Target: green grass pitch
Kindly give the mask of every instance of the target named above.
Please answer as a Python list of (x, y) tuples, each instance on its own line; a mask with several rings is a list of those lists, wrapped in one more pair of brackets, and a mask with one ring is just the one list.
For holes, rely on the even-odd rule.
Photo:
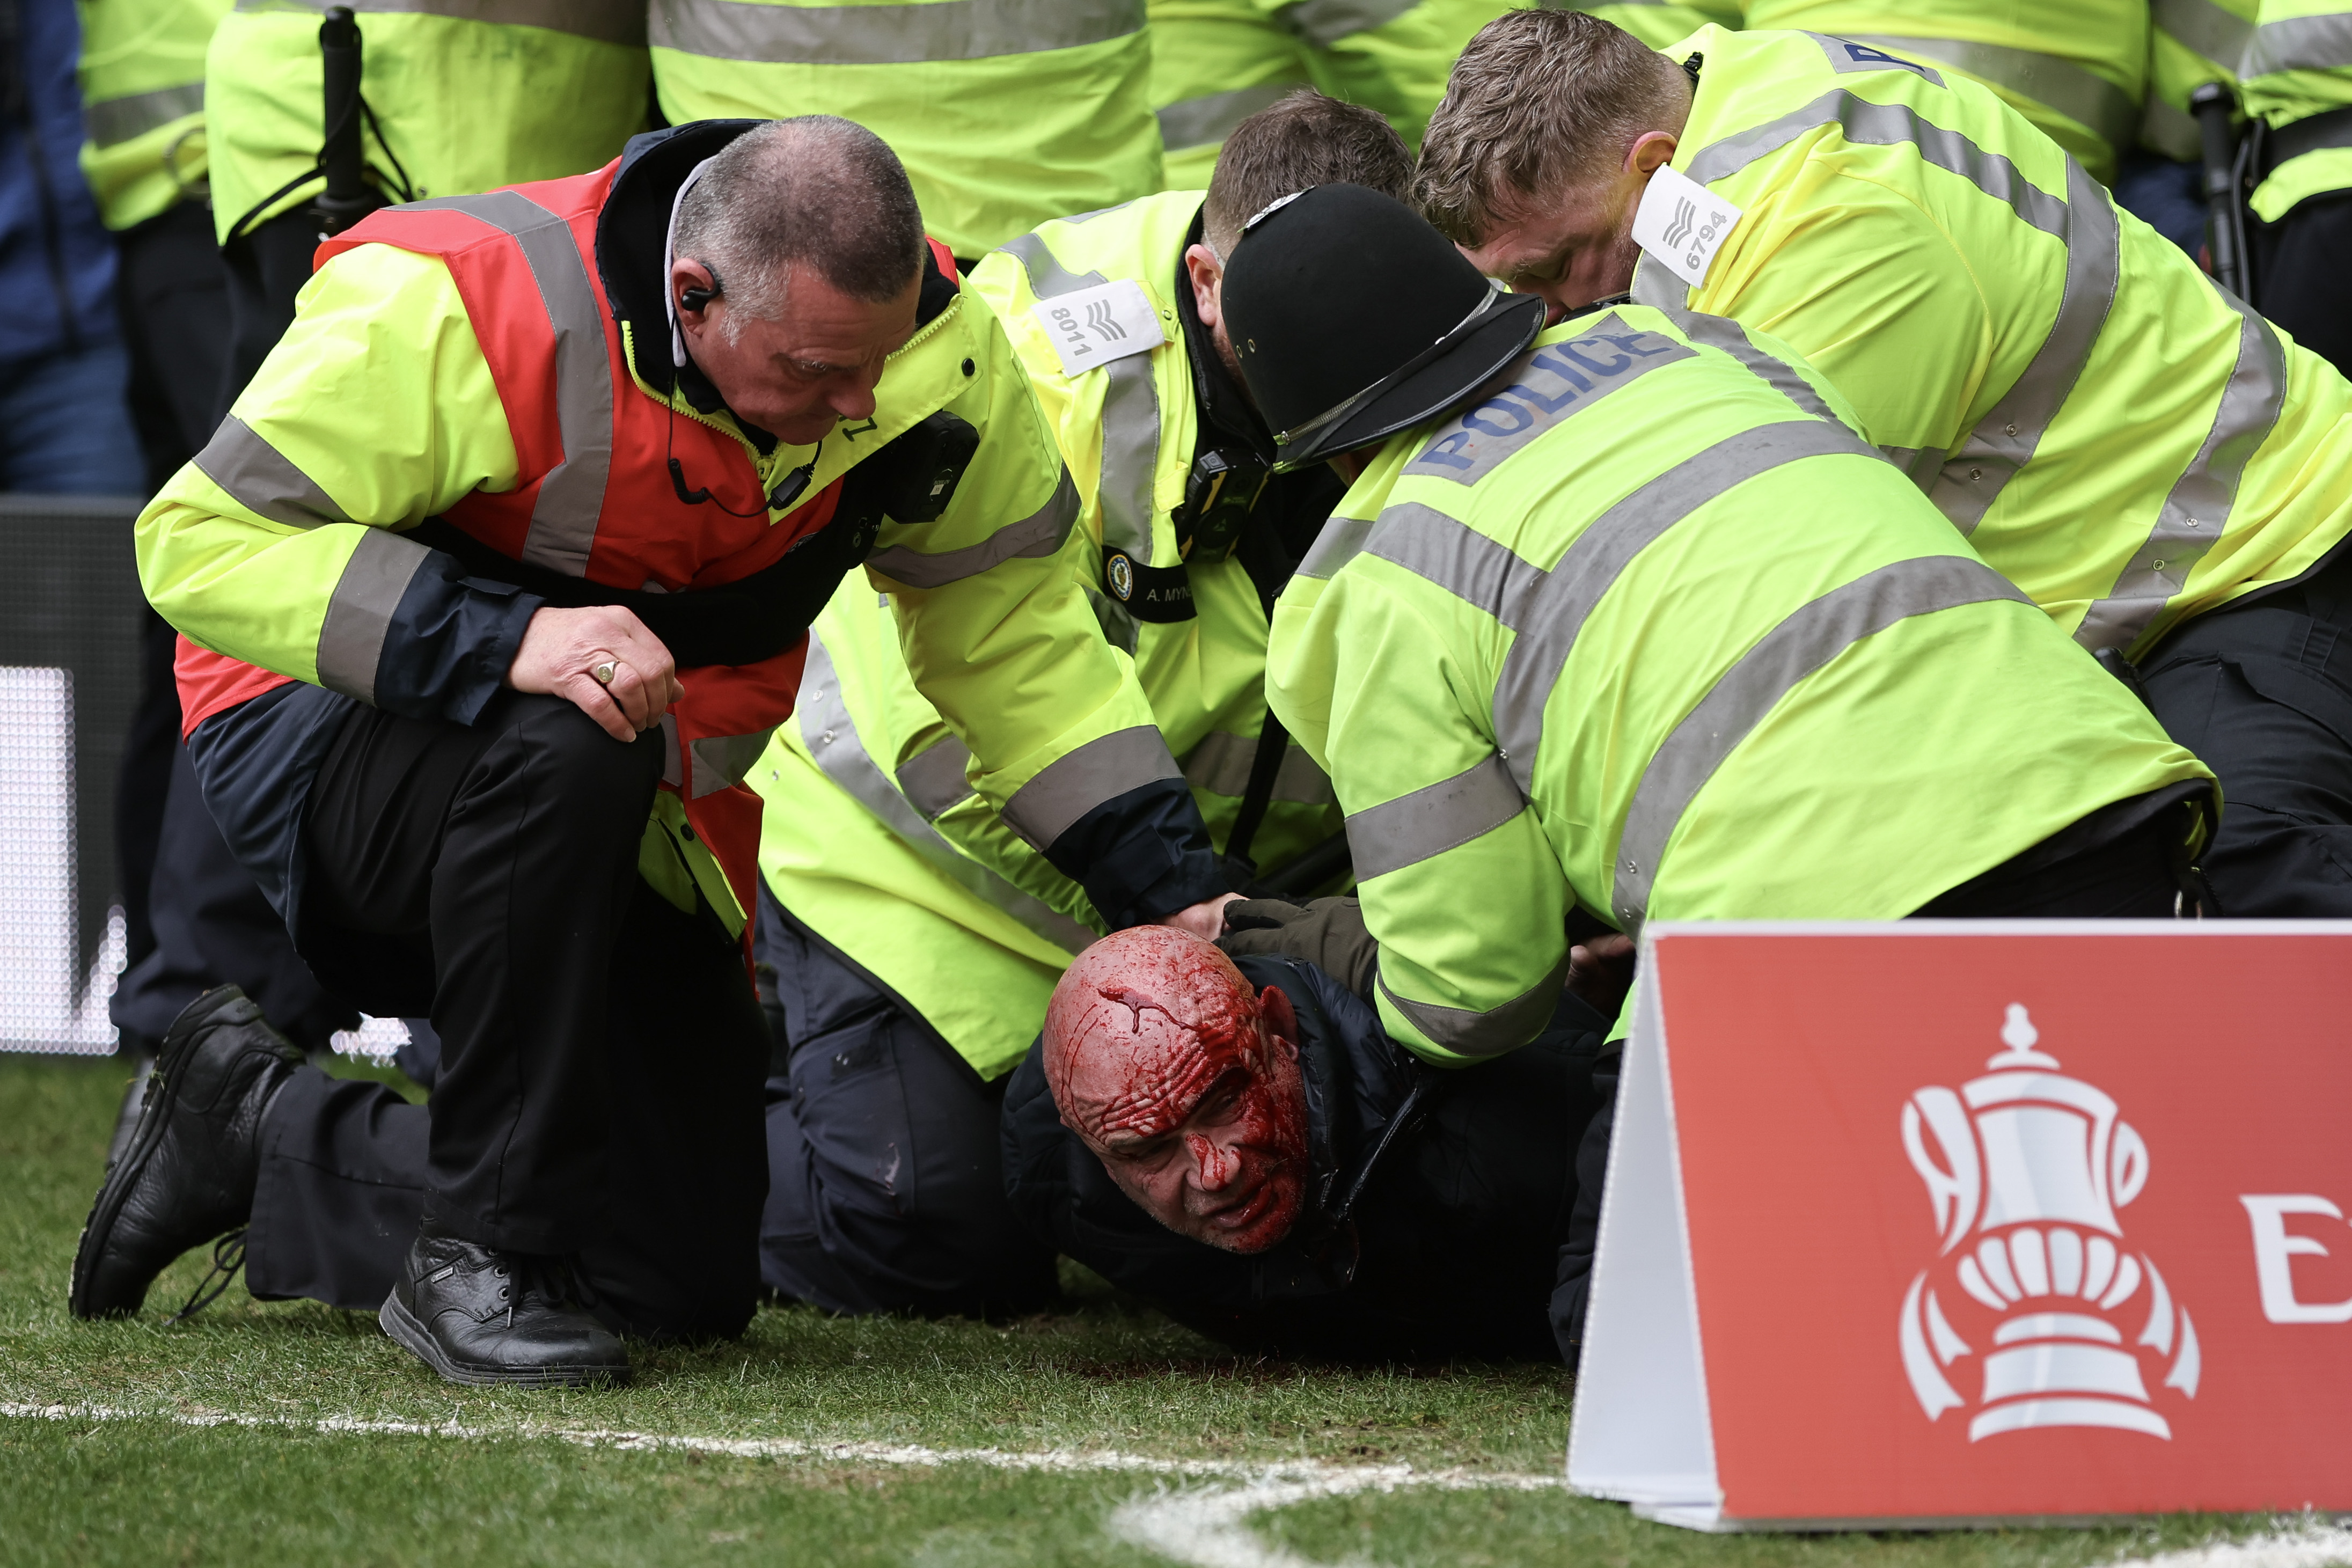
[(638, 1381), (626, 1390), (530, 1394), (464, 1390), (442, 1383), (382, 1337), (371, 1315), (250, 1300), (240, 1285), (189, 1325), (163, 1324), (202, 1272), (194, 1256), (166, 1274), (140, 1321), (89, 1326), (66, 1315), (68, 1273), (124, 1076), (115, 1064), (0, 1056), (0, 1563), (564, 1564), (761, 1562), (826, 1564), (1162, 1563), (1171, 1561), (1280, 1564), (1726, 1564), (1729, 1568), (2055, 1568), (2106, 1563), (2258, 1531), (2265, 1521), (2184, 1518), (2098, 1531), (1924, 1535), (1712, 1538), (1634, 1521), (1622, 1507), (1572, 1498), (1557, 1485), (1573, 1390), (1562, 1368), (1459, 1366), (1329, 1371), (1233, 1356), (1071, 1270), (1067, 1310), (1011, 1324), (832, 1319), (809, 1309), (763, 1309), (742, 1341), (692, 1350), (635, 1345)]

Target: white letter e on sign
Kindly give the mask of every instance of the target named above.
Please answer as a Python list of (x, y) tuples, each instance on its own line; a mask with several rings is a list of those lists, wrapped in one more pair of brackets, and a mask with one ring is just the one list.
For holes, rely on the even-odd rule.
[(2250, 1217), (2261, 1300), (2265, 1319), (2277, 1323), (2341, 1323), (2352, 1321), (2352, 1300), (2333, 1303), (2304, 1303), (2295, 1297), (2290, 1261), (2296, 1255), (2328, 1256), (2328, 1248), (2316, 1238), (2288, 1234), (2283, 1221), (2286, 1215), (2318, 1215), (2341, 1220), (2344, 1213), (2332, 1202), (2315, 1194), (2242, 1194), (2240, 1199)]

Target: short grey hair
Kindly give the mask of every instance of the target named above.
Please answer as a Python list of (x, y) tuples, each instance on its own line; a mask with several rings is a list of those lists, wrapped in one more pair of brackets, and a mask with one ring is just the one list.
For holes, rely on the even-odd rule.
[(1479, 247), (1497, 225), (1514, 221), (1536, 205), (1617, 169), (1633, 142), (1650, 131), (1680, 133), (1687, 118), (1691, 89), (1681, 67), (1604, 19), (1574, 11), (1517, 10), (1489, 23), (1474, 37), (1453, 68), (1445, 95), (1429, 121), (1414, 179), (1413, 200), (1427, 221), (1459, 245)]
[(851, 298), (874, 303), (897, 299), (921, 273), (925, 239), (920, 214), (904, 166), (883, 139), (851, 121), (820, 114), (771, 121), (740, 136), (716, 155), (680, 205), (674, 244), (677, 257), (698, 261), (716, 274), (731, 309), (719, 322), (723, 335), (732, 343), (746, 319), (775, 320), (782, 313), (787, 278), (794, 267), (804, 267)]

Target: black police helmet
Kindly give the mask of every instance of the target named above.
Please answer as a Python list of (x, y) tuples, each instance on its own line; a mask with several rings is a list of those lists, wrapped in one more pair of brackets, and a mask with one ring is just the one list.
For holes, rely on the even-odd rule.
[(1445, 238), (1405, 205), (1367, 187), (1327, 184), (1277, 202), (1250, 220), (1227, 265), (1222, 294), (1224, 322), (1249, 392), (1276, 436), (1278, 468), (1289, 470), (1372, 442), (1435, 416), (1478, 388), (1526, 350), (1545, 324), (1546, 308), (1538, 297), (1501, 294)]

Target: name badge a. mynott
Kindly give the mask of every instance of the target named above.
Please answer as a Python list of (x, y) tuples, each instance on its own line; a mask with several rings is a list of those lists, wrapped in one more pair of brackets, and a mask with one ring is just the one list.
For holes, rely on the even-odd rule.
[(1743, 216), (1743, 211), (1670, 166), (1662, 166), (1653, 174), (1635, 216), (1631, 234), (1636, 244), (1693, 288), (1703, 285), (1718, 251)]
[(1056, 349), (1065, 374), (1073, 376), (1123, 357), (1154, 349), (1167, 340), (1164, 329), (1150, 298), (1138, 281), (1123, 279), (1040, 300), (1031, 307), (1031, 314)]

